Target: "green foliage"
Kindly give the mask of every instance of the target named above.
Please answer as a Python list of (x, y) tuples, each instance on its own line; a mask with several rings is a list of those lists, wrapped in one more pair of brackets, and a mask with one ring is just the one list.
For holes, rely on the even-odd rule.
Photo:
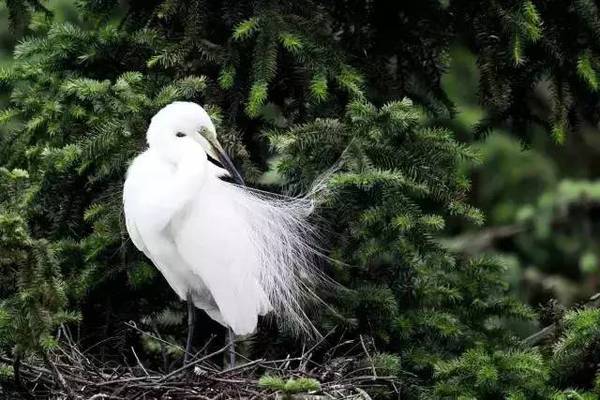
[(61, 250), (60, 245), (54, 245), (43, 239), (36, 239), (32, 237), (24, 217), (27, 208), (31, 206), (29, 192), (37, 190), (31, 187), (28, 174), (22, 170), (15, 169), (11, 171), (0, 167), (0, 190), (3, 194), (0, 198), (0, 266), (4, 274), (0, 288), (3, 300), (0, 304), (0, 345), (11, 345), (15, 354), (21, 356), (29, 350), (44, 351), (51, 350), (55, 345), (53, 334), (54, 330), (63, 323), (75, 321), (78, 315), (65, 311), (66, 299), (64, 283), (57, 258)]
[(254, 117), (258, 116), (267, 98), (268, 89), (268, 85), (265, 81), (260, 81), (254, 83), (251, 88), (247, 105), (246, 106), (246, 111), (249, 116)]
[(551, 400), (598, 400), (598, 395), (594, 393), (582, 393), (572, 389), (566, 390), (552, 395)]
[(253, 17), (239, 23), (234, 29), (232, 36), (234, 40), (243, 40), (249, 37), (258, 29), (259, 25), (259, 17)]
[(564, 333), (554, 346), (554, 350), (553, 367), (559, 375), (564, 374), (566, 370), (571, 374), (581, 367), (582, 360), (589, 356), (593, 356), (600, 343), (600, 309), (584, 309), (570, 312), (564, 317)]
[(563, 218), (566, 213), (578, 207), (585, 207), (587, 202), (594, 202), (600, 199), (600, 182), (562, 180), (555, 189), (542, 194), (537, 200), (537, 204), (524, 207), (520, 210), (519, 215), (521, 220), (530, 220), (535, 227), (535, 231), (538, 236), (547, 238), (551, 235), (553, 223), (558, 219)]
[(392, 354), (382, 353), (377, 353), (372, 356), (369, 360), (365, 360), (365, 367), (368, 366), (366, 362), (372, 363), (372, 366), (375, 370), (379, 376), (399, 376), (402, 371), (401, 365), (401, 361), (400, 357)]
[(598, 81), (597, 74), (593, 65), (593, 61), (588, 53), (585, 53), (579, 57), (577, 64), (577, 71), (581, 78), (589, 85), (591, 90), (596, 91), (598, 88)]
[(285, 386), (285, 380), (278, 376), (266, 375), (262, 377), (261, 377), (259, 381), (259, 385), (263, 387), (272, 389), (273, 390), (283, 390)]
[(229, 65), (224, 68), (223, 68), (220, 73), (218, 80), (220, 85), (223, 89), (230, 89), (232, 88), (234, 84), (235, 74), (235, 68)]
[(310, 86), (310, 92), (314, 99), (319, 102), (325, 100), (328, 94), (328, 82), (326, 76), (323, 74), (318, 74), (313, 77)]
[(471, 399), (543, 399), (547, 398), (548, 369), (538, 351), (523, 351), (515, 350), (507, 352), (501, 351), (489, 352), (480, 348), (475, 348), (464, 353), (460, 358), (447, 362), (437, 363), (435, 372), (439, 381), (435, 386), (433, 399), (454, 399), (458, 398)]
[(475, 201), (485, 212), (490, 223), (500, 225), (509, 224), (515, 221), (520, 213), (523, 206), (536, 202), (540, 193), (556, 185), (558, 172), (550, 159), (536, 150), (524, 151), (521, 142), (506, 135), (497, 133), (489, 136), (481, 143), (476, 145), (482, 159), (479, 164), (470, 166), (471, 171), (474, 181), (481, 186), (476, 195)]
[[(594, 290), (597, 271), (596, 238), (597, 183), (593, 180), (562, 178), (575, 175), (584, 176), (594, 170), (582, 165), (588, 157), (594, 158), (594, 151), (578, 143), (567, 142), (565, 150), (568, 154), (552, 154), (554, 146), (539, 134), (533, 147), (524, 149), (521, 143), (497, 131), (480, 144), (481, 163), (470, 167), (476, 189), (475, 202), (490, 216), (483, 230), (464, 236), (459, 247), (469, 254), (498, 254), (512, 264), (512, 280), (532, 304), (546, 303), (542, 310), (542, 325), (554, 323), (558, 330), (538, 347), (542, 358), (540, 366), (550, 374), (538, 396), (528, 395), (524, 398), (597, 399), (599, 393), (596, 385), (597, 341), (594, 330), (596, 310), (586, 309), (565, 313), (563, 305), (586, 299)], [(456, 383), (465, 376), (455, 369), (449, 378), (441, 380), (457, 393), (471, 393), (472, 382)], [(596, 132), (583, 132), (588, 141)]]
[[(528, 259), (549, 272), (566, 263), (572, 266), (570, 273), (575, 273), (585, 281), (593, 278), (598, 271), (598, 242), (596, 232), (598, 228), (595, 221), (596, 205), (600, 195), (600, 187), (597, 181), (563, 179), (540, 193), (535, 200), (518, 208), (514, 220), (526, 230), (526, 234), (517, 236), (516, 242), (518, 250), (527, 255)], [(578, 296), (585, 297), (585, 291)]]
[(286, 399), (290, 398), (291, 400), (293, 394), (308, 392), (315, 392), (320, 390), (320, 384), (318, 380), (311, 378), (290, 378), (287, 380), (277, 376), (265, 375), (259, 379), (259, 386), (275, 391), (283, 392), (284, 398)]
[(542, 31), (541, 27), (542, 23), (541, 18), (534, 4), (530, 1), (524, 1), (512, 15), (510, 19), (513, 26), (513, 57), (515, 64), (519, 65), (525, 62), (524, 55), (524, 45), (528, 43), (534, 43), (541, 39), (542, 35)]
[[(459, 217), (477, 224), (482, 222), (481, 214), (462, 201), (469, 184), (458, 168), (461, 161), (475, 159), (472, 149), (457, 142), (448, 130), (428, 127), (424, 115), (407, 100), (389, 103), (379, 108), (362, 100), (349, 103), (345, 116), (339, 119), (321, 119), (286, 130), (273, 130), (268, 137), (281, 157), (278, 164), (280, 171), (300, 190), (307, 190), (314, 180), (326, 179), (326, 190), (323, 198), (327, 221), (334, 221), (333, 230), (338, 234), (333, 238), (334, 258), (340, 262), (334, 278), (353, 290), (336, 299), (325, 298), (341, 310), (346, 321), (340, 321), (338, 316), (325, 316), (324, 325), (344, 323), (349, 331), (367, 332), (383, 346), (398, 353), (403, 361), (403, 369), (418, 373), (425, 379), (434, 364), (479, 342), (494, 339), (498, 345), (510, 339), (499, 328), (497, 320), (508, 317), (528, 318), (532, 315), (526, 308), (506, 295), (501, 266), (487, 259), (467, 261), (455, 258), (432, 238), (444, 227), (446, 219)], [(400, 373), (390, 358), (382, 358), (391, 373)]]
[[(511, 261), (511, 280), (531, 304), (542, 304), (553, 298), (566, 305), (585, 300), (595, 292), (595, 275), (597, 271), (598, 247), (597, 237), (598, 226), (596, 221), (597, 183), (592, 177), (584, 179), (587, 160), (595, 158), (594, 150), (569, 142), (567, 151), (574, 156), (560, 154), (560, 158), (550, 152), (555, 146), (546, 138), (534, 148), (524, 149), (520, 141), (498, 132), (487, 137), (485, 141), (477, 145), (481, 155), (481, 163), (468, 167), (477, 190), (473, 195), (474, 203), (483, 210), (488, 218), (482, 232), (474, 231), (448, 241), (455, 248), (469, 254), (494, 254)], [(543, 152), (544, 146), (550, 146), (550, 151)], [(565, 178), (570, 175), (579, 178)]]
[(14, 377), (14, 372), (13, 367), (8, 365), (4, 363), (0, 364), (0, 381), (6, 381), (9, 379)]
[[(544, 2), (540, 1), (521, 0), (489, 3), (484, 4), (464, 1), (451, 2), (449, 9), (458, 16), (460, 33), (466, 34), (469, 47), (476, 53), (479, 69), (480, 97), (488, 113), (486, 120), (478, 126), (477, 132), (483, 132), (509, 118), (516, 133), (531, 137), (535, 131), (531, 125), (539, 124), (559, 143), (564, 143), (565, 138), (575, 122), (574, 115), (579, 110), (593, 110), (598, 108), (596, 60), (598, 56), (596, 43), (600, 33), (599, 14), (596, 2), (585, 0), (568, 3), (557, 1)], [(534, 96), (545, 103), (545, 109), (541, 114), (526, 104), (528, 96)], [(550, 90), (542, 94), (534, 92), (547, 82), (551, 82)], [(598, 117), (584, 111), (586, 119), (596, 122)]]

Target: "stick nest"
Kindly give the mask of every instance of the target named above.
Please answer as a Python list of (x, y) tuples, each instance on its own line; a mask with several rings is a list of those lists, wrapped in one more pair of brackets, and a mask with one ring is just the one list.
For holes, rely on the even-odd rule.
[[(300, 356), (274, 360), (256, 359), (252, 361), (238, 354), (238, 365), (223, 368), (219, 366), (228, 351), (227, 346), (212, 352), (203, 351), (195, 355), (187, 365), (177, 367), (167, 373), (152, 370), (142, 364), (132, 348), (137, 364), (128, 366), (101, 363), (92, 356), (83, 352), (70, 340), (61, 340), (57, 348), (41, 357), (31, 357), (24, 361), (1, 355), (0, 362), (12, 366), (12, 376), (5, 376), (0, 395), (0, 399), (6, 394), (9, 398), (38, 399), (73, 399), (98, 400), (102, 399), (131, 400), (230, 399), (372, 399), (368, 393), (399, 395), (398, 388), (400, 384), (395, 376), (378, 375), (377, 369), (372, 363), (365, 365), (365, 360), (372, 360), (361, 336), (360, 341), (346, 341), (327, 350), (319, 362), (313, 361), (313, 353), (317, 347), (323, 347), (323, 340), (309, 349), (304, 349)], [(366, 358), (341, 355), (339, 349), (350, 345), (365, 351)]]

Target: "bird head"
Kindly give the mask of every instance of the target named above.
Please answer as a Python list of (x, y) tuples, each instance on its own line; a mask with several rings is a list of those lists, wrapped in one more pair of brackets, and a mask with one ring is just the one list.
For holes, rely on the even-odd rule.
[(194, 142), (200, 144), (206, 155), (220, 162), (238, 184), (243, 184), (243, 179), (222, 147), (218, 140), (215, 127), (209, 115), (200, 105), (190, 102), (173, 102), (160, 110), (152, 119), (147, 132), (147, 141), (150, 147), (158, 151), (169, 161), (175, 164), (179, 161), (184, 151)]

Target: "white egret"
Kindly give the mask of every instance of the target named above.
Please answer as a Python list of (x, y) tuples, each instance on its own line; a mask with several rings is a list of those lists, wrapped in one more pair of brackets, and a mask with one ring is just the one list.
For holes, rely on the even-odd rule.
[[(256, 330), (258, 317), (272, 311), (284, 322), (297, 330), (310, 331), (314, 328), (300, 306), (306, 298), (312, 296), (310, 281), (320, 275), (314, 267), (312, 240), (314, 236), (307, 219), (314, 206), (308, 198), (279, 197), (245, 187), (241, 177), (217, 140), (215, 128), (207, 112), (196, 103), (176, 102), (161, 109), (152, 119), (147, 132), (148, 148), (135, 158), (128, 170), (123, 197), (127, 229), (133, 242), (156, 266), (179, 297), (188, 302), (188, 337), (184, 362), (189, 360), (194, 324), (194, 306), (203, 310), (213, 319), (229, 329), (230, 355), (233, 359), (234, 335), (250, 334)], [(229, 173), (237, 185), (221, 179)], [(224, 169), (210, 161), (220, 161)]]

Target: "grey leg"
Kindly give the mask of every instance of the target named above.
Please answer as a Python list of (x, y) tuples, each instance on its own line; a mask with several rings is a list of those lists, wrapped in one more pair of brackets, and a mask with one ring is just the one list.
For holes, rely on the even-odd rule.
[(235, 334), (231, 328), (228, 328), (228, 334), (229, 350), (228, 348), (229, 356), (229, 361), (230, 367), (234, 367), (236, 362), (235, 343)]
[(188, 293), (187, 298), (188, 323), (188, 333), (183, 364), (187, 365), (192, 355), (192, 346), (194, 330), (195, 316), (195, 307), (192, 300), (191, 293)]

